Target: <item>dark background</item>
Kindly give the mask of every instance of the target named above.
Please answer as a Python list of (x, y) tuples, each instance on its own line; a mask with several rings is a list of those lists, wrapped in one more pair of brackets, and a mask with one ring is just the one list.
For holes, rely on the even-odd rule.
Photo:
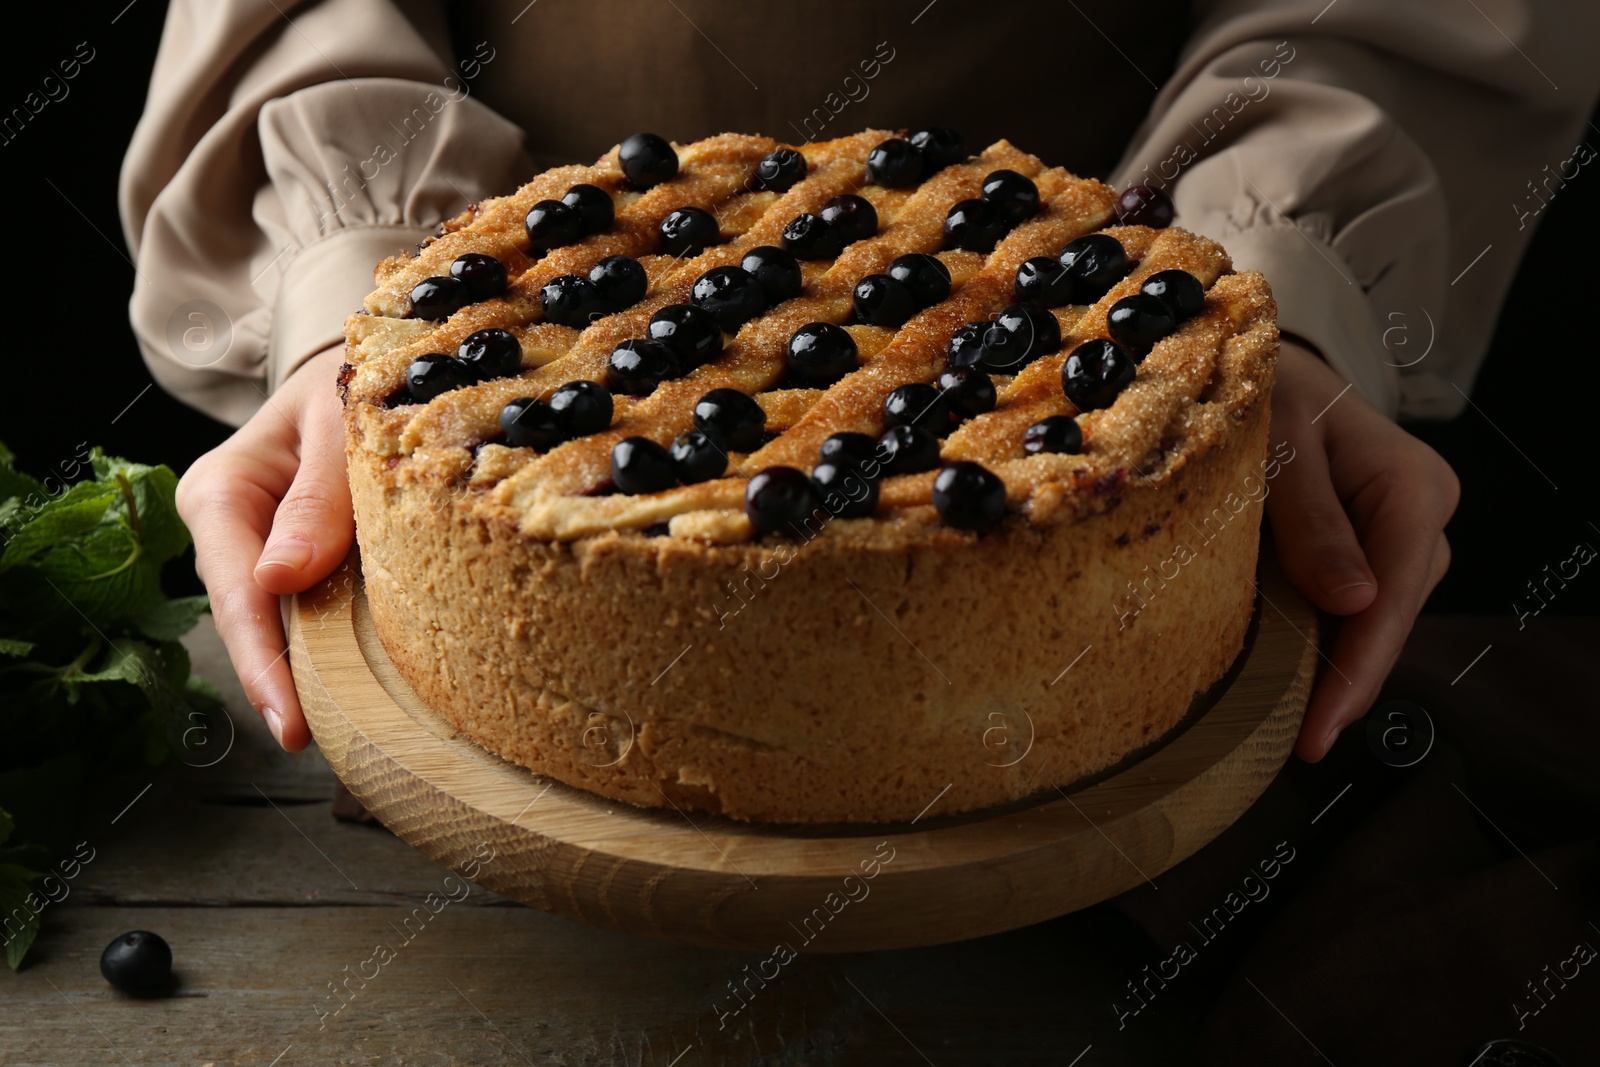
[[(149, 377), (127, 322), (126, 304), (133, 282), (116, 207), (116, 174), (139, 116), (166, 6), (156, 0), (116, 1), (92, 6), (46, 32), (31, 31), (28, 46), (0, 71), (0, 113), (8, 112), (85, 39), (97, 51), (62, 101), (49, 103), (0, 153), (12, 215), (12, 241), (27, 241), (33, 251), (18, 258), (10, 285), (20, 287), (0, 401), (0, 438), (18, 454), (19, 465), (42, 477), (74, 455), (81, 440), (141, 462), (164, 462), (179, 471), (226, 436), (229, 428), (169, 398)], [(1471, 395), (1476, 406), (1453, 422), (1409, 427), (1451, 461), (1462, 481), (1462, 504), (1448, 531), (1456, 564), (1430, 601), (1430, 612), (1511, 613), (1511, 603), (1548, 563), (1553, 570), (1581, 540), (1600, 547), (1600, 509), (1595, 508), (1593, 413), (1600, 376), (1593, 327), (1600, 267), (1591, 248), (1600, 228), (1600, 175), (1583, 170), (1542, 214), (1526, 260), (1504, 308), (1486, 365)], [(1558, 614), (1600, 613), (1600, 580), (1580, 577), (1554, 597), (1547, 611)], [(198, 590), (189, 566), (176, 564), (168, 575), (175, 589)]]

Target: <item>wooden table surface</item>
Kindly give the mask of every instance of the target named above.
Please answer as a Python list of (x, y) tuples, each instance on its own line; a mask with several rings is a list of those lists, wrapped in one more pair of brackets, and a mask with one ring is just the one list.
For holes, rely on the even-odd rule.
[[(387, 1065), (590, 1064), (664, 1067), (709, 1064), (1069, 1064), (1093, 1043), (1081, 1066), (1174, 1062), (1183, 1043), (1172, 1024), (1156, 1017), (1116, 1034), (1111, 1004), (1141, 960), (1110, 959), (1094, 945), (1104, 913), (1087, 912), (1008, 934), (937, 948), (796, 959), (739, 1011), (730, 989), (763, 955), (681, 947), (598, 930), (521, 906), (459, 880), (380, 828), (335, 821), (329, 812), (336, 779), (316, 750), (292, 756), (280, 752), (246, 703), (208, 620), (187, 640), (198, 671), (224, 687), (237, 737), (227, 756), (207, 769), (168, 765), (96, 800), (82, 831), (94, 853), (61, 903), (48, 906), (42, 936), (20, 974), (0, 974), (0, 1064)], [(121, 996), (100, 977), (97, 957), (109, 940), (129, 929), (152, 929), (170, 942), (181, 986), (172, 998), (140, 1001)]]

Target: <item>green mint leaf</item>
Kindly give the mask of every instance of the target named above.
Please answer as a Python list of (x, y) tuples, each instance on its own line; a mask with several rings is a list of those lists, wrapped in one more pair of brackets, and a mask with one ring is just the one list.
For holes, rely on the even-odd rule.
[(18, 657), (27, 656), (36, 645), (32, 642), (9, 638), (0, 638), (0, 655)]
[(24, 957), (38, 935), (41, 925), (41, 914), (30, 905), (31, 883), (41, 876), (36, 872), (15, 864), (0, 863), (0, 940), (4, 941), (8, 966), (14, 971), (19, 969)]
[[(97, 448), (91, 455), (91, 460), (100, 482), (116, 485), (119, 474), (132, 490), (141, 539), (146, 553), (158, 565), (181, 553), (190, 543), (189, 532), (180, 519), (175, 506), (176, 476), (167, 466), (148, 466), (105, 455)], [(118, 510), (126, 517), (126, 502)]]
[(35, 564), (39, 573), (55, 587), (56, 591), (88, 619), (105, 623), (155, 608), (160, 602), (159, 569), (144, 556), (138, 535), (126, 525), (108, 524), (63, 541), (45, 553)]
[(129, 622), (144, 636), (160, 641), (175, 640), (193, 628), (201, 617), (208, 609), (208, 599), (204, 594), (170, 600), (165, 600), (151, 608), (132, 617)]
[(120, 494), (116, 485), (97, 482), (80, 482), (26, 516), (7, 541), (4, 552), (0, 554), (0, 571), (28, 560), (52, 546), (81, 535), (99, 526), (113, 502)]

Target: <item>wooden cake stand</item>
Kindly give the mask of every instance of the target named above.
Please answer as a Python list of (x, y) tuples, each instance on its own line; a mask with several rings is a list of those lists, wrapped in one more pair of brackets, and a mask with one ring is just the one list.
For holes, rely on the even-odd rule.
[(1252, 804), (1279, 771), (1296, 737), (1317, 661), (1315, 614), (1264, 554), (1257, 617), (1235, 668), (1155, 750), (1086, 782), (1007, 809), (881, 827), (796, 828), (745, 824), (698, 812), (639, 809), (562, 785), (488, 753), (429, 710), (400, 677), (375, 636), (355, 555), (330, 580), (295, 598), (290, 620), (290, 653), (300, 698), (320, 750), (351, 792), (393, 832), (434, 860), (511, 899), (597, 926), (690, 944), (760, 951), (860, 951), (937, 944), (1022, 927), (1092, 905), (1155, 877), (1216, 837)]

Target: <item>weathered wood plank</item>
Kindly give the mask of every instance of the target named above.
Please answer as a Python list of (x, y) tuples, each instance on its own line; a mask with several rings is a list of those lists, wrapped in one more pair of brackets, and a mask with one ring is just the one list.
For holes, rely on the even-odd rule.
[[(213, 1064), (218, 1067), (341, 1063), (367, 1065), (550, 1064), (634, 1067), (711, 1064), (825, 1065), (894, 1063), (1064, 1065), (1094, 1040), (1093, 1065), (1173, 1062), (1177, 1050), (1156, 1018), (1117, 1035), (1108, 1006), (1122, 978), (1086, 944), (1082, 916), (969, 943), (901, 952), (797, 958), (767, 985), (752, 980), (747, 1004), (739, 1013), (727, 985), (760, 968), (760, 955), (680, 947), (585, 927), (532, 909), (490, 909), (446, 903), (423, 922), (403, 907), (311, 908), (109, 908), (64, 906), (51, 913), (47, 935), (32, 966), (8, 980), (5, 1012), (0, 1014), (0, 1060), (8, 1064)], [(113, 936), (128, 928), (153, 928), (172, 942), (182, 995), (159, 1001), (128, 1000), (110, 989), (97, 974), (98, 952)]]

